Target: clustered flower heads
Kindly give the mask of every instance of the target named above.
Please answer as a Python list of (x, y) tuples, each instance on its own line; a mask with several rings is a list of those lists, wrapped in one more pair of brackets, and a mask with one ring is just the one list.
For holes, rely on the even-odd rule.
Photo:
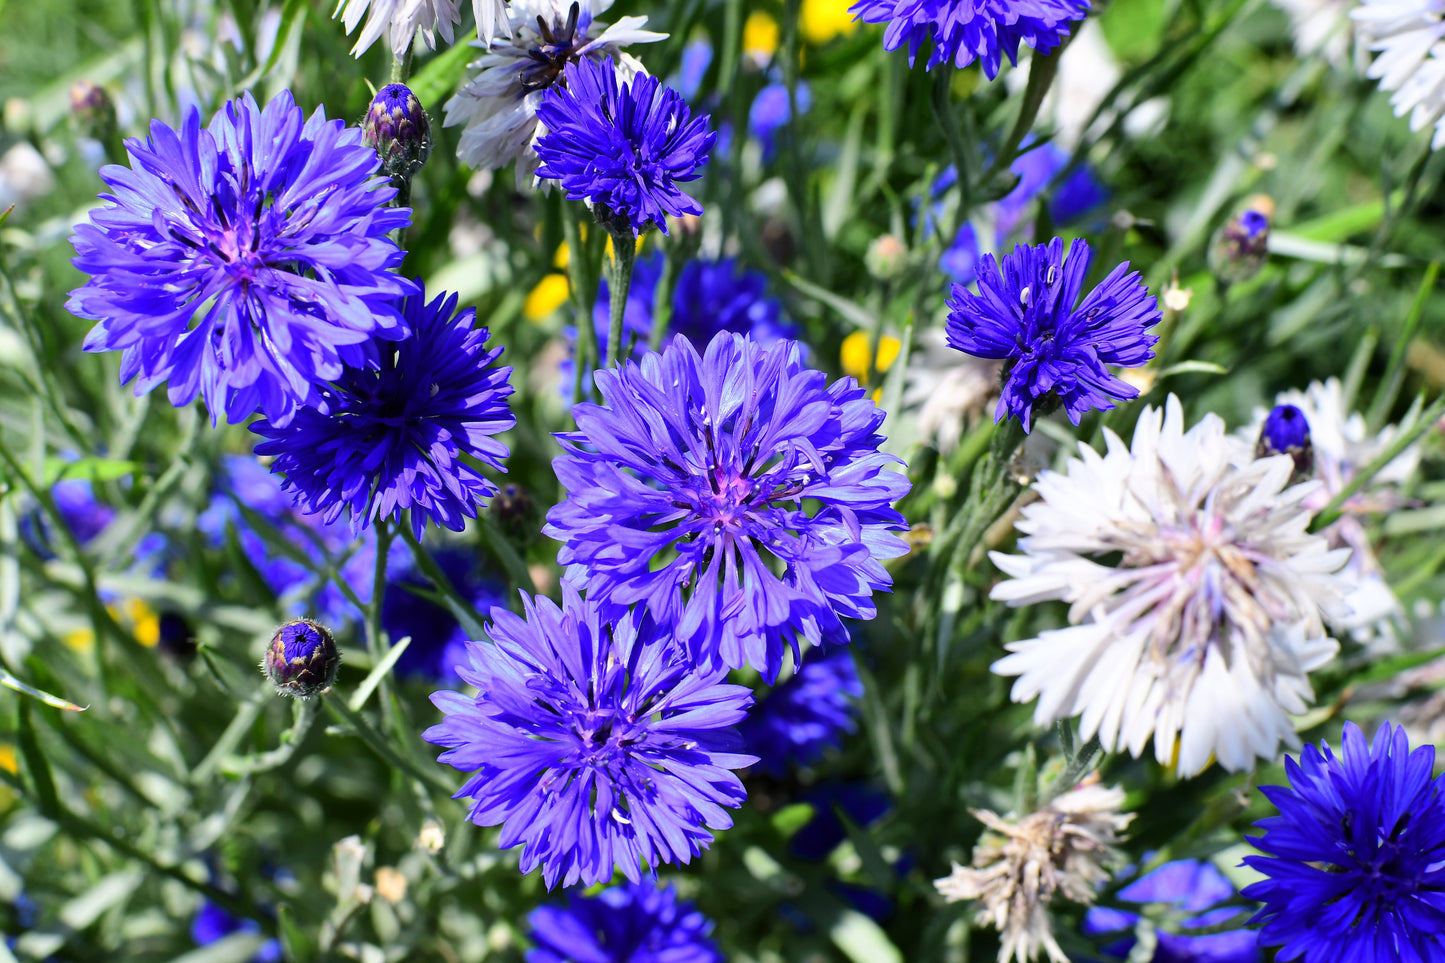
[(1018, 524), (1020, 555), (990, 554), (996, 565), (1012, 578), (996, 585), (990, 596), (1016, 606), (1054, 599), (1068, 602), (1070, 626), (1007, 645), (1011, 653), (992, 667), (997, 674), (1018, 677), (1011, 694), (1018, 703), (1037, 698), (1036, 724), (1079, 716), (1082, 738), (1098, 736), (1105, 749), (1141, 754), (1151, 737), (1160, 764), (1176, 762), (1180, 776), (1198, 773), (1213, 759), (1232, 771), (1275, 756), (1280, 743), (1296, 740), (1289, 715), (1304, 712), (1312, 695), (1306, 674), (1329, 660), (1339, 647), (1325, 632), (1322, 611), (1348, 588), (1337, 574), (1349, 552), (1330, 549), (1325, 538), (1307, 533), (1312, 514), (1303, 504), (1314, 485), (1287, 486), (1294, 466), (1287, 455), (1253, 459), (1212, 413), (1185, 432), (1180, 401), (1171, 395), (1164, 410), (1144, 409), (1130, 447), (1106, 428), (1107, 453), (1101, 456), (1083, 443), (1064, 473), (1045, 472), (1034, 485), (1041, 500), (1025, 508)]
[(1299, 759), (1285, 760), (1289, 786), (1264, 786), (1260, 790), (1280, 811), (1256, 824), (1264, 833), (1251, 841), (1264, 855), (1246, 857), (1244, 862), (1267, 878), (1243, 889), (1243, 895), (1264, 904), (1251, 922), (1264, 924), (1259, 936), (1261, 944), (1279, 946), (1278, 959), (1317, 963), (1349, 960), (1364, 963), (1425, 963), (1439, 959), (1445, 935), (1445, 775), (1434, 777), (1435, 749), (1430, 745), (1411, 750), (1404, 730), (1385, 723), (1369, 743), (1357, 725), (1346, 722), (1339, 757), (1327, 745), (1305, 747)]
[(709, 845), (713, 831), (732, 826), (726, 809), (742, 805), (746, 791), (733, 771), (754, 763), (733, 726), (744, 718), (753, 696), (746, 687), (725, 683), (725, 671), (699, 671), (669, 625), (638, 609), (626, 612), (580, 596), (564, 584), (562, 607), (547, 599), (523, 597), (525, 618), (494, 608), (487, 641), (468, 645), (472, 665), (457, 667), (461, 679), (479, 689), (475, 697), (443, 690), (432, 697), (447, 719), (424, 733), (427, 740), (448, 748), (438, 759), (472, 775), (456, 796), (471, 798), (470, 818), (479, 825), (502, 825), (501, 847), (522, 844), (521, 869), (527, 873), (540, 866), (547, 886), (606, 882), (617, 869), (634, 882), (663, 863), (686, 863)]
[(979, 60), (987, 78), (997, 77), (1004, 55), (1016, 66), (1021, 42), (1041, 54), (1055, 49), (1069, 33), (1071, 22), (1082, 20), (1091, 8), (1088, 0), (891, 0), (859, 0), (851, 7), (856, 17), (870, 23), (885, 23), (884, 48), (893, 51), (907, 44), (911, 66), (923, 44), (933, 44), (925, 68), (950, 64), (961, 69)]
[(286, 425), (260, 421), (250, 427), (267, 440), (256, 446), (256, 454), (274, 456), (272, 470), (286, 473), (286, 485), (306, 512), (319, 513), (328, 524), (347, 511), (355, 535), (376, 520), (395, 518), (410, 508), (412, 528), (419, 539), (427, 521), (458, 531), (497, 486), (467, 460), (474, 459), (499, 471), (508, 448), (494, 436), (515, 424), (508, 406), (510, 367), (492, 366), (503, 349), (487, 347), (488, 330), (473, 327), (474, 310), (456, 313), (457, 295), (439, 295), (428, 304), (420, 293), (399, 305), (411, 336), (384, 348), (379, 369), (348, 366), (322, 394), (322, 407), (303, 409)]
[(499, 169), (514, 161), (517, 188), (529, 187), (539, 163), (534, 145), (539, 131), (538, 110), (547, 91), (561, 80), (567, 65), (583, 60), (615, 62), (620, 80), (627, 80), (645, 71), (639, 61), (621, 51), (629, 44), (662, 41), (668, 35), (645, 30), (646, 16), (627, 16), (610, 26), (594, 19), (612, 6), (611, 0), (512, 0), (510, 7), (510, 40), (490, 44), (485, 54), (470, 66), (478, 72), (445, 103), (445, 126), (463, 126), (458, 148), (459, 159), (477, 169)]
[(249, 93), (225, 105), (204, 129), (194, 108), (178, 131), (153, 120), (148, 141), (128, 140), (131, 167), (107, 166), (101, 173), (114, 192), (74, 233), (75, 265), (91, 277), (69, 297), (68, 310), (99, 322), (84, 341), (86, 351), (122, 350), (121, 381), (136, 379), (137, 395), (169, 380), (168, 398), (179, 407), (202, 395), (215, 420), (219, 414), (236, 423), (258, 410), (277, 425), (287, 425), (300, 406), (320, 403), (322, 384), (340, 376), (344, 367), (375, 368), (379, 362), (378, 342), (403, 339), (408, 331), (395, 300), (414, 292), (413, 284), (391, 273), (403, 256), (387, 234), (409, 225), (410, 210), (385, 206), (396, 194), (378, 174), (378, 155), (362, 144), (360, 132), (318, 110), (308, 119), (284, 90), (261, 110)]
[(564, 543), (557, 558), (594, 592), (619, 604), (642, 603), (658, 618), (672, 622), (698, 658), (732, 667), (752, 665), (770, 682), (776, 678), (789, 645), (798, 660), (798, 642), (844, 644), (849, 638), (839, 616), (867, 619), (875, 615), (871, 594), (892, 584), (880, 560), (905, 553), (907, 545), (893, 533), (906, 525), (892, 504), (909, 490), (907, 478), (889, 468), (893, 458), (879, 451), (883, 413), (851, 378), (832, 383), (803, 365), (797, 343), (783, 340), (765, 348), (745, 336), (721, 332), (701, 357), (686, 337), (675, 337), (664, 351), (595, 375), (604, 405), (581, 403), (573, 408), (579, 430), (558, 435), (567, 452), (553, 463), (567, 495), (549, 514), (545, 533)]
[(602, 219), (618, 218), (629, 222), (634, 233), (640, 233), (650, 224), (667, 233), (666, 215), (700, 215), (703, 208), (676, 185), (696, 179), (717, 135), (707, 129), (708, 116), (693, 117), (682, 96), (653, 77), (641, 74), (620, 83), (614, 62), (584, 59), (566, 67), (566, 83), (551, 86), (538, 109), (538, 117), (547, 130), (534, 145), (541, 162), (537, 176), (558, 181), (570, 199), (589, 201)]
[(997, 929), (1003, 936), (998, 963), (1027, 963), (1036, 957), (1041, 947), (1055, 963), (1070, 963), (1053, 934), (1048, 907), (1058, 896), (1084, 905), (1094, 902), (1101, 884), (1109, 879), (1108, 864), (1120, 861), (1116, 846), (1134, 815), (1119, 812), (1126, 796), (1118, 787), (1104, 788), (1093, 778), (1064, 793), (1043, 808), (1013, 821), (987, 810), (970, 810), (988, 828), (975, 850), (970, 868), (955, 864), (950, 875), (935, 882), (937, 889), (949, 901), (978, 901), (977, 922)]
[(977, 294), (955, 283), (946, 327), (949, 345), (977, 358), (1005, 361), (1003, 391), (996, 412), (996, 422), (1013, 415), (1029, 431), (1037, 404), (1058, 401), (1076, 426), (1087, 411), (1113, 409), (1116, 401), (1137, 398), (1138, 390), (1111, 373), (1105, 365), (1137, 367), (1150, 360), (1157, 337), (1146, 333), (1162, 316), (1155, 297), (1150, 296), (1137, 272), (1128, 272), (1128, 262), (1119, 265), (1080, 302), (1082, 288), (1093, 254), (1084, 240), (1073, 241), (1065, 258), (1062, 239), (1055, 238), (1045, 246), (1018, 246), (998, 264), (991, 254), (983, 256), (977, 269)]

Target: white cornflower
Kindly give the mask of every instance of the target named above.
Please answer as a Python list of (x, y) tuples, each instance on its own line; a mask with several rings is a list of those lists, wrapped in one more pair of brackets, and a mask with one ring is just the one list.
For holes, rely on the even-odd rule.
[(1397, 117), (1410, 113), (1410, 127), (1414, 132), (1435, 125), (1432, 150), (1445, 146), (1445, 45), (1444, 0), (1365, 0), (1349, 14), (1369, 39), (1369, 48), (1377, 54), (1366, 75), (1378, 80), (1381, 88), (1393, 92), (1390, 102)]
[(1343, 67), (1348, 63), (1351, 41), (1351, 33), (1348, 15), (1354, 0), (1271, 0), (1272, 4), (1289, 16), (1296, 52), (1303, 58), (1319, 53), (1336, 67)]
[(1005, 963), (1012, 958), (1021, 963), (1034, 959), (1042, 948), (1055, 963), (1069, 963), (1053, 936), (1048, 907), (1057, 894), (1080, 904), (1092, 904), (1100, 885), (1109, 878), (1105, 865), (1120, 861), (1115, 845), (1134, 815), (1118, 812), (1126, 796), (1118, 787), (1104, 788), (1092, 780), (1079, 785), (1040, 810), (1013, 822), (986, 810), (970, 810), (988, 828), (974, 850), (971, 868), (954, 864), (951, 874), (934, 882), (938, 890), (948, 901), (978, 900), (980, 904), (976, 917), (978, 924), (994, 926), (1002, 936), (998, 962)]
[(1306, 674), (1332, 658), (1338, 646), (1325, 632), (1321, 613), (1349, 588), (1337, 573), (1349, 550), (1330, 550), (1326, 538), (1307, 534), (1312, 512), (1303, 503), (1318, 485), (1287, 486), (1295, 463), (1286, 455), (1255, 459), (1212, 413), (1186, 432), (1180, 402), (1171, 394), (1163, 411), (1145, 408), (1129, 447), (1108, 430), (1105, 456), (1084, 445), (1065, 473), (1045, 472), (1034, 485), (1040, 500), (1022, 510), (1018, 556), (990, 553), (995, 564), (1013, 578), (995, 585), (990, 597), (1018, 606), (1056, 599), (1070, 603), (1069, 626), (1007, 645), (1012, 653), (993, 665), (994, 673), (1019, 677), (1011, 690), (1015, 702), (1037, 699), (1036, 725), (1081, 715), (1081, 738), (1098, 736), (1105, 749), (1139, 756), (1152, 737), (1157, 761), (1167, 765), (1176, 757), (1180, 776), (1197, 774), (1215, 757), (1225, 769), (1244, 770), (1257, 758), (1274, 759), (1281, 741), (1297, 745), (1289, 714), (1303, 712), (1313, 697)]
[[(1412, 478), (1420, 460), (1419, 446), (1411, 446), (1402, 452), (1341, 506), (1343, 514), (1322, 532), (1333, 548), (1347, 547), (1353, 551), (1341, 574), (1348, 583), (1347, 595), (1325, 612), (1335, 629), (1350, 633), (1365, 642), (1382, 637), (1388, 644), (1395, 636), (1393, 623), (1404, 611), (1386, 582), (1360, 517), (1390, 511), (1403, 503), (1397, 487)], [(1378, 435), (1369, 433), (1362, 415), (1348, 411), (1340, 381), (1334, 377), (1323, 383), (1313, 382), (1305, 391), (1291, 390), (1277, 395), (1276, 406), (1295, 406), (1307, 421), (1313, 464), (1311, 475), (1321, 486), (1307, 496), (1302, 505), (1314, 513), (1319, 511), (1353, 481), (1359, 471), (1383, 451), (1402, 430), (1408, 430), (1412, 425), (1386, 426)], [(1269, 412), (1259, 409), (1250, 426), (1239, 433), (1240, 440), (1253, 446)]]
[[(428, 49), (435, 49), (437, 32), (449, 44), (453, 42), (454, 28), (461, 20), (459, 0), (339, 0), (332, 18), (341, 17), (347, 34), (351, 34), (365, 15), (366, 23), (352, 50), (353, 56), (360, 57), (384, 32), (389, 34), (389, 41), (395, 58), (402, 59), (418, 32)], [(480, 44), (489, 45), (496, 35), (498, 23), (510, 36), (506, 0), (472, 0)]]
[(519, 189), (530, 185), (539, 162), (533, 145), (542, 132), (535, 113), (546, 89), (560, 78), (566, 64), (584, 58), (616, 59), (619, 79), (624, 82), (645, 71), (640, 62), (620, 51), (625, 45), (663, 40), (667, 35), (643, 30), (647, 17), (625, 16), (610, 27), (593, 19), (611, 6), (613, 0), (514, 0), (510, 7), (512, 39), (497, 44), (471, 65), (478, 73), (445, 104), (445, 126), (464, 126), (458, 149), (460, 160), (477, 169), (496, 169), (516, 160), (516, 181)]
[(942, 328), (928, 328), (919, 336), (919, 344), (910, 358), (902, 401), (904, 409), (916, 414), (919, 434), (946, 455), (956, 447), (966, 426), (984, 412), (991, 396), (996, 397), (999, 386), (1000, 361), (975, 358), (948, 347)]

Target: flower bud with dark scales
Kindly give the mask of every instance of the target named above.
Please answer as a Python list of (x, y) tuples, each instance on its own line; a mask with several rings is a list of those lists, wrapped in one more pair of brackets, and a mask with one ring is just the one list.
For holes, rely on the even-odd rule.
[(1294, 478), (1298, 480), (1310, 477), (1313, 470), (1313, 452), (1308, 421), (1302, 410), (1293, 405), (1283, 404), (1275, 407), (1266, 418), (1256, 444), (1256, 457), (1284, 454), (1291, 456), (1295, 463)]
[(1273, 201), (1264, 195), (1257, 195), (1249, 200), (1245, 208), (1222, 227), (1213, 239), (1208, 257), (1210, 268), (1222, 283), (1231, 284), (1246, 281), (1258, 274), (1268, 258), (1268, 240), (1274, 209)]
[(333, 681), (340, 661), (335, 642), (329, 631), (319, 624), (308, 619), (295, 619), (284, 624), (275, 632), (261, 666), (280, 694), (308, 699), (327, 689)]
[(426, 111), (411, 90), (403, 84), (389, 84), (381, 89), (371, 102), (362, 126), (363, 142), (378, 151), (384, 171), (396, 178), (409, 179), (421, 170), (430, 154), (431, 147), (430, 124)]

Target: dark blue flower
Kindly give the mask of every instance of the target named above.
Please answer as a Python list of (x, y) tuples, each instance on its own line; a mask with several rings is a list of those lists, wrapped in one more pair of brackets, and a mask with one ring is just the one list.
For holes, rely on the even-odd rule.
[(361, 134), (318, 110), (307, 121), (288, 92), (281, 92), (262, 111), (249, 94), (227, 104), (204, 130), (194, 108), (178, 131), (152, 120), (149, 141), (128, 140), (132, 167), (106, 166), (101, 175), (114, 191), (73, 236), (75, 266), (92, 277), (67, 302), (70, 312), (99, 322), (83, 343), (87, 351), (123, 350), (119, 376), (144, 394), (168, 379), (170, 403), (185, 406), (201, 393), (212, 414), (237, 423), (259, 409), (278, 426), (286, 424), (300, 406), (320, 403), (321, 384), (341, 376), (344, 367), (375, 367), (380, 353), (375, 340), (396, 340), (407, 333), (394, 301), (413, 286), (391, 273), (403, 254), (386, 235), (409, 224), (410, 210), (386, 207), (396, 192), (378, 175), (378, 155), (361, 143)]
[[(1194, 860), (1178, 860), (1163, 865), (1121, 889), (1116, 896), (1121, 901), (1143, 904), (1167, 904), (1191, 916), (1181, 921), (1182, 933), (1158, 931), (1158, 941), (1150, 963), (1258, 963), (1260, 953), (1254, 932), (1243, 929), (1195, 935), (1186, 932), (1224, 923), (1240, 913), (1241, 909), (1218, 905), (1235, 897), (1234, 887), (1211, 863)], [(1093, 907), (1087, 912), (1082, 928), (1086, 935), (1097, 936), (1132, 931), (1141, 919), (1140, 914), (1108, 907)], [(1119, 958), (1128, 957), (1137, 941), (1130, 935), (1105, 946), (1104, 953)]]
[(1301, 409), (1293, 405), (1284, 404), (1274, 407), (1266, 417), (1256, 444), (1256, 458), (1288, 453), (1294, 461), (1296, 474), (1302, 478), (1311, 476), (1313, 468), (1313, 452), (1308, 420)]
[[(245, 558), (275, 595), (288, 602), (287, 610), (296, 615), (310, 614), (324, 624), (338, 625), (359, 615), (352, 604), (327, 573), (328, 566), (339, 565), (339, 574), (363, 605), (371, 599), (377, 540), (373, 529), (354, 539), (345, 522), (325, 523), (320, 517), (297, 511), (279, 476), (271, 474), (253, 455), (224, 455), (221, 460), (214, 493), (206, 510), (197, 517), (196, 526), (211, 547), (225, 546), (230, 530)], [(407, 559), (406, 545), (394, 541), (388, 559), (393, 568)], [(262, 535), (263, 527), (271, 530), (269, 538)]]
[(569, 895), (567, 907), (541, 906), (529, 914), (530, 938), (537, 946), (525, 954), (528, 963), (716, 963), (724, 959), (709, 935), (714, 925), (690, 903), (678, 900), (672, 886), (659, 886), (651, 880), (609, 888), (593, 896)]
[(1242, 895), (1265, 904), (1251, 921), (1264, 924), (1258, 936), (1262, 945), (1280, 946), (1276, 958), (1314, 963), (1426, 963), (1439, 960), (1445, 937), (1445, 775), (1433, 777), (1435, 751), (1428, 745), (1411, 750), (1404, 730), (1385, 723), (1369, 743), (1356, 725), (1345, 723), (1340, 757), (1326, 744), (1305, 746), (1298, 760), (1286, 757), (1287, 786), (1263, 786), (1261, 791), (1280, 812), (1255, 824), (1264, 834), (1250, 841), (1266, 855), (1245, 857), (1244, 863), (1268, 878), (1245, 888)]
[(857, 18), (869, 23), (887, 23), (883, 46), (892, 52), (907, 44), (911, 66), (924, 43), (934, 44), (925, 69), (950, 62), (959, 69), (979, 60), (988, 79), (997, 76), (1004, 55), (1016, 66), (1020, 42), (1044, 54), (1054, 49), (1070, 31), (1069, 22), (1081, 20), (1091, 8), (1087, 0), (859, 0), (850, 8)]
[(808, 766), (817, 762), (827, 750), (841, 745), (843, 735), (856, 731), (857, 700), (861, 699), (863, 691), (850, 650), (840, 647), (820, 656), (809, 657), (792, 677), (775, 689), (754, 708), (740, 728), (745, 743), (759, 758), (758, 768), (780, 779), (792, 766)]
[(1044, 246), (1017, 246), (1000, 267), (991, 254), (980, 259), (977, 294), (955, 283), (946, 326), (948, 345), (975, 357), (1005, 361), (1004, 387), (996, 412), (996, 422), (1013, 415), (1029, 431), (1036, 402), (1058, 399), (1075, 425), (1088, 410), (1115, 408), (1114, 401), (1136, 398), (1138, 390), (1111, 374), (1105, 365), (1135, 367), (1149, 361), (1157, 338), (1146, 331), (1160, 320), (1161, 312), (1137, 272), (1128, 272), (1128, 261), (1118, 266), (1079, 303), (1092, 254), (1086, 241), (1074, 240), (1065, 258), (1062, 239), (1056, 238)]
[(714, 59), (713, 45), (706, 38), (699, 38), (688, 42), (683, 49), (677, 74), (669, 78), (669, 85), (678, 91), (687, 101), (693, 101), (701, 89), (703, 81)]
[[(450, 609), (409, 590), (408, 586), (431, 588), (431, 583), (418, 572), (409, 569), (390, 580), (383, 597), (382, 624), (393, 643), (408, 635), (413, 640), (395, 664), (396, 675), (422, 678), (435, 683), (452, 686), (460, 682), (456, 667), (467, 664), (468, 635)], [(456, 548), (445, 548), (433, 553), (434, 560), (452, 586), (481, 613), (503, 603), (501, 586), (485, 578), (475, 554)]]
[(557, 556), (595, 594), (621, 604), (641, 603), (690, 643), (695, 657), (732, 666), (755, 665), (771, 683), (790, 644), (798, 661), (798, 642), (841, 644), (849, 640), (840, 617), (873, 618), (872, 592), (892, 586), (881, 560), (906, 553), (906, 544), (893, 533), (907, 525), (891, 504), (910, 490), (905, 476), (889, 468), (896, 459), (879, 451), (884, 414), (851, 378), (828, 385), (824, 374), (804, 367), (795, 341), (763, 346), (750, 338), (722, 331), (701, 356), (685, 337), (675, 337), (663, 352), (595, 375), (605, 404), (574, 405), (578, 432), (558, 434), (566, 453), (553, 462), (567, 499), (550, 511), (544, 533), (564, 543)]
[(566, 66), (567, 85), (556, 84), (548, 88), (536, 113), (546, 131), (535, 144), (541, 162), (537, 176), (558, 179), (569, 198), (597, 204), (599, 216), (625, 219), (638, 234), (651, 222), (667, 234), (666, 215), (701, 214), (703, 208), (676, 185), (696, 179), (716, 136), (707, 130), (707, 116), (694, 118), (681, 95), (651, 76), (639, 74), (626, 83), (620, 83), (613, 60), (596, 61), (586, 58)]
[(95, 538), (114, 520), (116, 513), (114, 508), (96, 499), (91, 482), (85, 479), (63, 479), (54, 485), (51, 494), (57, 510), (78, 541), (83, 545)]
[(324, 408), (302, 408), (288, 426), (259, 421), (250, 428), (268, 440), (256, 446), (257, 454), (274, 456), (271, 469), (286, 474), (285, 489), (294, 492), (297, 505), (331, 523), (347, 510), (353, 534), (359, 534), (375, 520), (398, 517), (408, 508), (417, 538), (429, 521), (459, 531), (497, 487), (470, 463), (475, 460), (498, 471), (509, 449), (493, 436), (511, 427), (515, 420), (508, 407), (510, 367), (493, 366), (503, 349), (487, 347), (488, 329), (473, 327), (473, 308), (455, 314), (458, 296), (442, 294), (428, 304), (421, 293), (399, 305), (412, 334), (383, 351), (380, 369), (348, 367), (322, 392)]
[(480, 826), (502, 825), (500, 847), (522, 845), (521, 868), (525, 874), (540, 865), (547, 886), (605, 882), (618, 868), (632, 881), (663, 863), (685, 864), (709, 845), (713, 831), (732, 826), (725, 807), (739, 807), (747, 795), (734, 770), (754, 763), (733, 726), (744, 717), (752, 695), (747, 688), (726, 683), (724, 673), (695, 665), (671, 628), (641, 610), (627, 612), (586, 599), (564, 584), (562, 608), (547, 599), (523, 597), (525, 619), (496, 607), (486, 641), (469, 644), (470, 665), (458, 667), (460, 678), (480, 690), (475, 697), (445, 690), (432, 697), (447, 719), (424, 733), (426, 740), (448, 748), (438, 760), (472, 775), (456, 795), (473, 799), (468, 816)]
[[(238, 918), (220, 906), (208, 900), (203, 903), (192, 922), (191, 931), (192, 940), (199, 946), (207, 946), (235, 933), (261, 933), (261, 927), (255, 920)], [(282, 948), (278, 940), (270, 939), (263, 943), (251, 959), (255, 963), (275, 963), (283, 958)]]

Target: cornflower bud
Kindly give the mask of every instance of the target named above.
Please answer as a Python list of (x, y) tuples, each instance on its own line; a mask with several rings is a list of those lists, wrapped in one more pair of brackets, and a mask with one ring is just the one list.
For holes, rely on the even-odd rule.
[(1299, 480), (1310, 477), (1313, 470), (1313, 454), (1309, 424), (1303, 412), (1295, 405), (1283, 404), (1275, 407), (1266, 418), (1256, 444), (1256, 457), (1284, 454), (1291, 456), (1295, 466), (1293, 478)]
[(89, 80), (79, 80), (70, 87), (71, 114), (81, 135), (106, 143), (116, 130), (117, 123), (114, 103), (103, 88)]
[(1224, 225), (1216, 235), (1209, 252), (1209, 262), (1211, 269), (1219, 280), (1227, 284), (1243, 282), (1255, 276), (1263, 266), (1268, 256), (1268, 237), (1274, 210), (1273, 200), (1264, 195), (1256, 195), (1247, 201), (1246, 208)]
[(334, 639), (325, 627), (309, 619), (296, 619), (283, 624), (276, 632), (268, 647), (262, 667), (279, 694), (308, 699), (328, 688), (334, 680), (340, 659)]
[(391, 84), (382, 88), (372, 100), (363, 123), (363, 142), (378, 152), (385, 173), (407, 181), (422, 169), (431, 151), (430, 123), (426, 111), (413, 93), (404, 84)]

